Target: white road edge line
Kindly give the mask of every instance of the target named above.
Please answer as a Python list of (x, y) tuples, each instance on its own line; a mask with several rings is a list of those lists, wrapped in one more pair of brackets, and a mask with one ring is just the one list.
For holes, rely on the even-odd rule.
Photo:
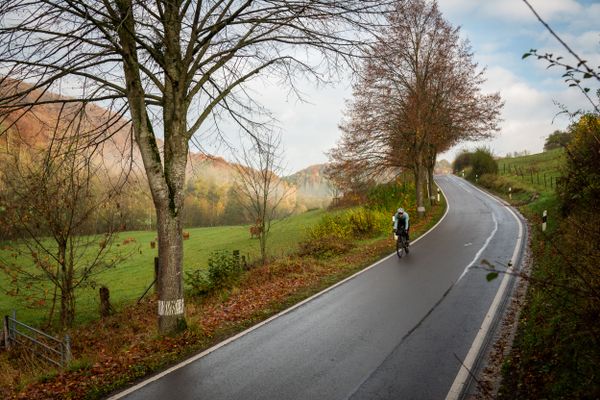
[[(194, 362), (203, 357), (259, 328), (276, 319), (286, 314), (319, 297), (350, 280), (366, 272), (391, 257), (397, 254), (394, 252), (371, 265), (314, 295), (267, 319), (247, 329), (186, 360), (169, 368), (162, 372), (114, 395), (106, 400), (118, 400), (165, 376), (174, 371)], [(444, 220), (448, 213), (450, 206), (442, 189), (440, 189), (446, 200), (447, 206), (444, 214), (440, 220), (426, 232), (411, 243), (416, 243), (432, 231)]]
[[(476, 360), (496, 314), (506, 290), (513, 270), (513, 266), (509, 266), (494, 298), (470, 349), (461, 365), (460, 369), (445, 399), (448, 400), (457, 400), (461, 396)], [(511, 260), (514, 265), (516, 265), (516, 258), (520, 250), (523, 236), (523, 226), (520, 220), (510, 206), (506, 207), (518, 223), (519, 228), (517, 242)], [(475, 187), (475, 188), (485, 195), (502, 204), (502, 202), (495, 197)]]
[(478, 251), (471, 262), (466, 266), (462, 273), (459, 277), (456, 282), (460, 281), (466, 274), (470, 268), (478, 259), (482, 253), (487, 247), (489, 244), (491, 240), (495, 235), (498, 229), (498, 222), (496, 218), (494, 213), (492, 211), (492, 217), (494, 225), (494, 228), (489, 236), (486, 240), (483, 245)]

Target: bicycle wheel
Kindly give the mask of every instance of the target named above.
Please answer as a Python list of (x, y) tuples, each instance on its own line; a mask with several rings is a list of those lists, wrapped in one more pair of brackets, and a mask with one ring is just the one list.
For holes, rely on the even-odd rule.
[(399, 235), (397, 240), (396, 243), (396, 251), (399, 258), (403, 258), (402, 257), (404, 253), (405, 245), (404, 241), (404, 237), (403, 235)]

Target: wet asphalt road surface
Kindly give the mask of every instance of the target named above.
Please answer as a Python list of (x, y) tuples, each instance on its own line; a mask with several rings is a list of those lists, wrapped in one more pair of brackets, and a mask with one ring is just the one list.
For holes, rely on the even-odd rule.
[(448, 199), (449, 211), (439, 225), (427, 235), (412, 244), (410, 254), (399, 260), (395, 253), (355, 277), (227, 344), (160, 377), (143, 382), (132, 390), (118, 393), (112, 399), (325, 399), (444, 399), (447, 394), (495, 296), (501, 280), (485, 281), (486, 272), (480, 268), (482, 258), (495, 265), (505, 266), (514, 254), (520, 224), (504, 205), (479, 191), (463, 180), (453, 176), (439, 176), (436, 180)]

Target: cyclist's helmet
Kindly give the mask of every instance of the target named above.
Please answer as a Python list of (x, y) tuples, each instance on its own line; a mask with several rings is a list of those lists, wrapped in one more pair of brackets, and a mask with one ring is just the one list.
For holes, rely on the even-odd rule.
[(403, 215), (404, 211), (404, 209), (402, 208), (398, 208), (397, 213), (401, 215)]

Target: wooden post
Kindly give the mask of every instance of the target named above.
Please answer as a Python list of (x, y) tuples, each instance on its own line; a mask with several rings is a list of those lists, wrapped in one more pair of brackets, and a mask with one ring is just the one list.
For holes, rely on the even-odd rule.
[(155, 293), (159, 295), (160, 294), (159, 281), (158, 279), (159, 275), (159, 259), (160, 258), (156, 257), (154, 259), (154, 266), (155, 286)]
[(9, 324), (9, 316), (5, 314), (3, 321), (3, 338), (5, 347), (8, 351), (10, 349), (10, 345)]
[(102, 286), (99, 288), (100, 304), (100, 313), (101, 317), (108, 317), (113, 311), (112, 307), (110, 303), (110, 295), (109, 290), (106, 286)]
[(64, 339), (64, 346), (63, 363), (63, 367), (69, 365), (72, 357), (71, 348), (71, 343), (70, 336), (67, 334)]

